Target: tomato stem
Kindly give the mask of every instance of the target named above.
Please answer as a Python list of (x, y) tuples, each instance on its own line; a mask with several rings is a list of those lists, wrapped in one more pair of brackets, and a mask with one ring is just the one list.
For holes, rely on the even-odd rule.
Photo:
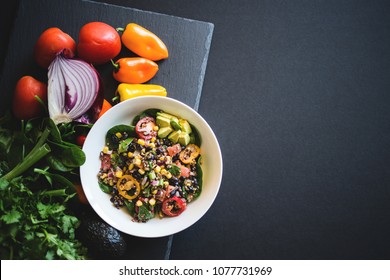
[(43, 108), (46, 114), (48, 114), (48, 110), (46, 105), (44, 101), (37, 95), (34, 96), (34, 97), (40, 104)]

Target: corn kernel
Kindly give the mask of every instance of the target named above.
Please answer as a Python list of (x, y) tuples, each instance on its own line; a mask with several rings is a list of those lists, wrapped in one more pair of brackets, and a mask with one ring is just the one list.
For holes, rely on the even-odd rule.
[(132, 152), (128, 152), (127, 156), (130, 158), (133, 157), (134, 154)]
[(100, 177), (101, 179), (105, 179), (108, 175), (107, 173), (103, 173)]
[(164, 161), (165, 159), (164, 155), (163, 157), (162, 155), (159, 159), (160, 161)]
[(152, 191), (152, 194), (155, 194), (153, 195), (157, 194), (158, 190), (156, 189)]
[(168, 186), (169, 184), (169, 182), (168, 181), (164, 181), (164, 186)]
[(117, 136), (115, 137), (122, 138), (122, 134), (119, 132), (118, 131), (115, 135)]
[(149, 200), (149, 204), (153, 206), (155, 205), (156, 201), (154, 198), (152, 198)]
[(150, 140), (151, 143), (155, 143), (156, 141), (156, 137), (152, 137)]
[(156, 166), (154, 169), (154, 170), (156, 173), (160, 173), (161, 169), (161, 167), (160, 166)]
[(148, 146), (152, 148), (155, 148), (155, 144), (153, 143), (149, 143)]
[(137, 143), (140, 145), (144, 145), (143, 146), (145, 145), (145, 141), (142, 139), (138, 139)]
[(143, 205), (142, 201), (140, 200), (139, 199), (136, 203), (136, 207), (137, 206), (139, 207)]
[(137, 166), (141, 165), (142, 161), (141, 163), (141, 159), (137, 158), (135, 158), (134, 161), (134, 165), (138, 165)]
[(102, 152), (106, 154), (108, 153), (109, 149), (107, 146), (104, 146)]
[(165, 176), (166, 176), (167, 180), (168, 179), (172, 178), (172, 174), (169, 172), (167, 172)]
[(123, 176), (123, 172), (121, 171), (117, 171), (116, 170), (115, 175), (117, 178), (121, 178)]
[(154, 132), (155, 131), (158, 131), (159, 129), (159, 127), (157, 125), (153, 127)]
[(139, 172), (142, 176), (143, 175), (145, 174), (145, 170), (140, 168), (138, 171), (138, 174)]

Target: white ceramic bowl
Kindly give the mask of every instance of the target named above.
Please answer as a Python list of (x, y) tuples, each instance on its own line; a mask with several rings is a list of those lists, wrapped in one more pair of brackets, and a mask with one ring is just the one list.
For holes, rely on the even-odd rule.
[[(219, 190), (221, 182), (223, 169), (221, 151), (217, 140), (212, 130), (205, 120), (194, 110), (181, 102), (171, 98), (165, 97), (146, 96), (135, 98), (119, 103), (105, 113), (93, 126), (88, 135), (84, 144), (83, 149), (86, 155), (86, 161), (80, 169), (81, 179), (82, 185), (87, 198), (91, 206), (102, 219), (115, 228), (125, 233), (140, 237), (160, 237), (170, 235), (186, 229), (196, 222), (208, 211), (215, 199)], [(125, 208), (121, 209), (116, 209), (110, 201), (110, 195), (105, 193), (99, 188), (97, 177), (100, 167), (99, 154), (105, 144), (105, 136), (107, 131), (115, 125), (122, 124), (130, 124), (134, 117), (143, 111), (150, 108), (156, 108), (181, 117), (188, 120), (191, 124), (195, 126), (199, 132), (201, 139), (201, 147), (203, 178), (203, 186), (201, 195), (195, 200), (188, 204), (187, 208), (181, 215), (171, 218), (155, 218), (145, 223), (132, 222), (132, 218)]]

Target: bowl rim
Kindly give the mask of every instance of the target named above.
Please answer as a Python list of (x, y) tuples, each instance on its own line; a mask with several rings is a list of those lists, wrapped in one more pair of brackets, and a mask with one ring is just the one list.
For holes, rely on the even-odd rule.
[[(133, 103), (137, 104), (137, 102), (142, 103), (138, 113), (150, 108), (154, 108), (159, 109), (158, 106), (148, 106), (150, 99), (157, 103), (161, 101), (161, 103), (170, 103), (168, 107), (182, 106), (181, 111), (188, 111), (196, 117), (202, 124), (207, 128), (210, 139), (212, 139), (214, 152), (218, 157), (217, 161), (219, 166), (218, 171), (218, 177), (214, 183), (215, 185), (211, 194), (208, 198), (208, 202), (194, 217), (190, 217), (189, 221), (184, 220), (184, 225), (180, 227), (175, 227), (174, 230), (163, 232), (165, 233), (152, 232), (148, 232), (148, 234), (135, 232), (120, 227), (110, 219), (109, 215), (102, 213), (102, 209), (96, 205), (96, 201), (90, 204), (94, 211), (107, 223), (121, 232), (134, 236), (145, 238), (155, 238), (167, 236), (177, 233), (186, 229), (194, 224), (202, 218), (211, 207), (215, 200), (219, 192), (221, 186), (223, 171), (223, 162), (221, 150), (218, 140), (213, 130), (207, 122), (196, 110), (184, 103), (176, 99), (170, 97), (150, 96), (141, 96), (120, 102), (110, 109), (93, 125), (87, 136), (83, 150), (88, 157), (89, 152), (87, 146), (91, 139), (88, 135), (93, 135), (95, 130), (99, 129), (99, 123), (104, 123), (108, 121), (107, 119), (115, 115), (117, 111), (121, 112), (130, 106), (131, 107), (135, 105), (129, 105)], [(91, 194), (87, 188), (89, 180), (83, 175), (88, 167), (88, 158), (85, 163), (80, 168), (80, 177), (83, 188), (86, 195), (87, 199), (91, 199)], [(194, 201), (194, 202), (202, 198), (202, 195)], [(133, 119), (129, 115), (129, 120)], [(178, 217), (173, 218), (177, 220), (180, 216)], [(202, 138), (202, 132), (200, 131), (200, 134)], [(203, 170), (203, 178), (205, 172)], [(130, 219), (129, 222), (134, 223)], [(161, 107), (165, 107), (162, 104)]]

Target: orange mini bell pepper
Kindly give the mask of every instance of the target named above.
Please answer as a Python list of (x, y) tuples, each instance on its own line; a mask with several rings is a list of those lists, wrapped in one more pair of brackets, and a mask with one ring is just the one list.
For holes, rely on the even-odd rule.
[(155, 62), (145, 58), (137, 57), (128, 57), (126, 58), (122, 58), (118, 59), (115, 63), (113, 61), (112, 63), (114, 67), (113, 76), (115, 80), (122, 83), (137, 84), (141, 84), (146, 82), (153, 78), (156, 74), (159, 68)]
[(168, 58), (169, 55), (167, 47), (163, 41), (155, 34), (141, 26), (135, 23), (130, 23), (124, 28), (117, 28), (117, 31), (122, 31), (121, 39), (123, 44), (130, 50), (136, 54), (142, 57), (155, 61)]

